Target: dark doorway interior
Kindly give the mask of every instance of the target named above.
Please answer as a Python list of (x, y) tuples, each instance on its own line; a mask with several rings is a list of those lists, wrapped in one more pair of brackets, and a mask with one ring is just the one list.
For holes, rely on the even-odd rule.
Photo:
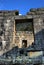
[(33, 65), (42, 65), (39, 63), (35, 64)]
[(16, 63), (12, 65), (25, 65), (21, 63), (22, 64), (18, 63)]
[(22, 40), (22, 47), (27, 47), (27, 40)]

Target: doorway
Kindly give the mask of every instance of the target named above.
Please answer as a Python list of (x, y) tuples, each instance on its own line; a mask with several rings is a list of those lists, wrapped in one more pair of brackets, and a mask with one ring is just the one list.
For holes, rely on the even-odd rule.
[(22, 47), (26, 48), (27, 46), (27, 40), (22, 40)]
[(35, 64), (33, 65), (42, 65), (39, 63)]

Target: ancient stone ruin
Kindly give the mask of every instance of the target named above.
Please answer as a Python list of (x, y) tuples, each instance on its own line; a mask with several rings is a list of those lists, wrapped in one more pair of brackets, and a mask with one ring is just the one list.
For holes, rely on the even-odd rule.
[(12, 10), (14, 11), (0, 11), (0, 52), (3, 53), (11, 49), (16, 46), (18, 46), (20, 48), (26, 48), (32, 45), (33, 43), (35, 45), (36, 44), (35, 48), (36, 46), (36, 49), (40, 49), (38, 50), (43, 49), (44, 49), (44, 8), (38, 8), (36, 9), (30, 9), (29, 13), (28, 11), (26, 15), (19, 15), (19, 11), (15, 10), (16, 11)]

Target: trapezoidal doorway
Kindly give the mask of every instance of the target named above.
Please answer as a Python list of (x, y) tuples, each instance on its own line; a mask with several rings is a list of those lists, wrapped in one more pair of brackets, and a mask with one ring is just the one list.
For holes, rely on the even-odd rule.
[(27, 40), (22, 40), (22, 47), (25, 47), (23, 48), (27, 47)]

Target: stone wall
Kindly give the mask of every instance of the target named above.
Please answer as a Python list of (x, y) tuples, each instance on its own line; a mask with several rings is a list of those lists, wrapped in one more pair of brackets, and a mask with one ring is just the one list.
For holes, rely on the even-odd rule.
[[(36, 45), (36, 48), (40, 49), (39, 48), (42, 48), (42, 45), (44, 47), (44, 8), (43, 9), (31, 9), (30, 12), (28, 12), (28, 14), (24, 16), (23, 14), (22, 16), (17, 15), (20, 13), (18, 11), (0, 11), (0, 31), (2, 31), (2, 33), (1, 33), (0, 38), (2, 38), (2, 40), (5, 44), (6, 47), (8, 45), (8, 48), (6, 49), (13, 48), (13, 47), (18, 46), (20, 48), (22, 47), (22, 40), (27, 40), (27, 47), (32, 44), (32, 42), (35, 42)], [(15, 21), (15, 16), (16, 16), (16, 19), (31, 19), (32, 18), (33, 19), (33, 25), (34, 25), (34, 34), (31, 32), (30, 31), (17, 31), (15, 29), (16, 26), (15, 26), (15, 22), (17, 22)], [(2, 48), (1, 46), (0, 47)], [(1, 27), (2, 26), (2, 27)], [(4, 26), (4, 27), (3, 26)], [(35, 37), (34, 37), (35, 36)], [(8, 43), (8, 44), (7, 43)], [(7, 44), (7, 45), (6, 45)], [(43, 45), (42, 44), (43, 44)], [(5, 51), (5, 50), (4, 50)]]
[[(18, 11), (0, 11), (0, 55), (4, 53), (5, 52), (6, 52), (12, 48), (11, 43), (12, 45), (13, 40), (13, 36), (14, 26), (14, 20), (15, 22), (14, 16), (17, 15), (18, 15)], [(17, 13), (17, 14), (16, 15), (16, 13)]]
[(15, 40), (15, 44), (17, 44), (20, 49), (22, 46), (22, 40), (27, 40), (27, 47), (33, 43), (34, 41), (34, 37), (32, 32), (26, 31), (28, 32), (24, 31), (17, 31), (16, 34)]
[(35, 18), (33, 18), (34, 30), (35, 39), (35, 43), (38, 49), (41, 48), (43, 49), (44, 45), (44, 33), (43, 35), (44, 31), (44, 8), (32, 8), (32, 10), (31, 8), (29, 12), (27, 12), (27, 15), (31, 15)]
[(43, 15), (44, 13), (44, 8), (31, 8), (29, 11), (28, 13), (27, 11), (27, 15)]
[(43, 27), (43, 19), (41, 18), (35, 18), (34, 21), (34, 30), (35, 40), (35, 44), (39, 47), (37, 48), (42, 48), (43, 46), (43, 36), (44, 34), (42, 33)]

